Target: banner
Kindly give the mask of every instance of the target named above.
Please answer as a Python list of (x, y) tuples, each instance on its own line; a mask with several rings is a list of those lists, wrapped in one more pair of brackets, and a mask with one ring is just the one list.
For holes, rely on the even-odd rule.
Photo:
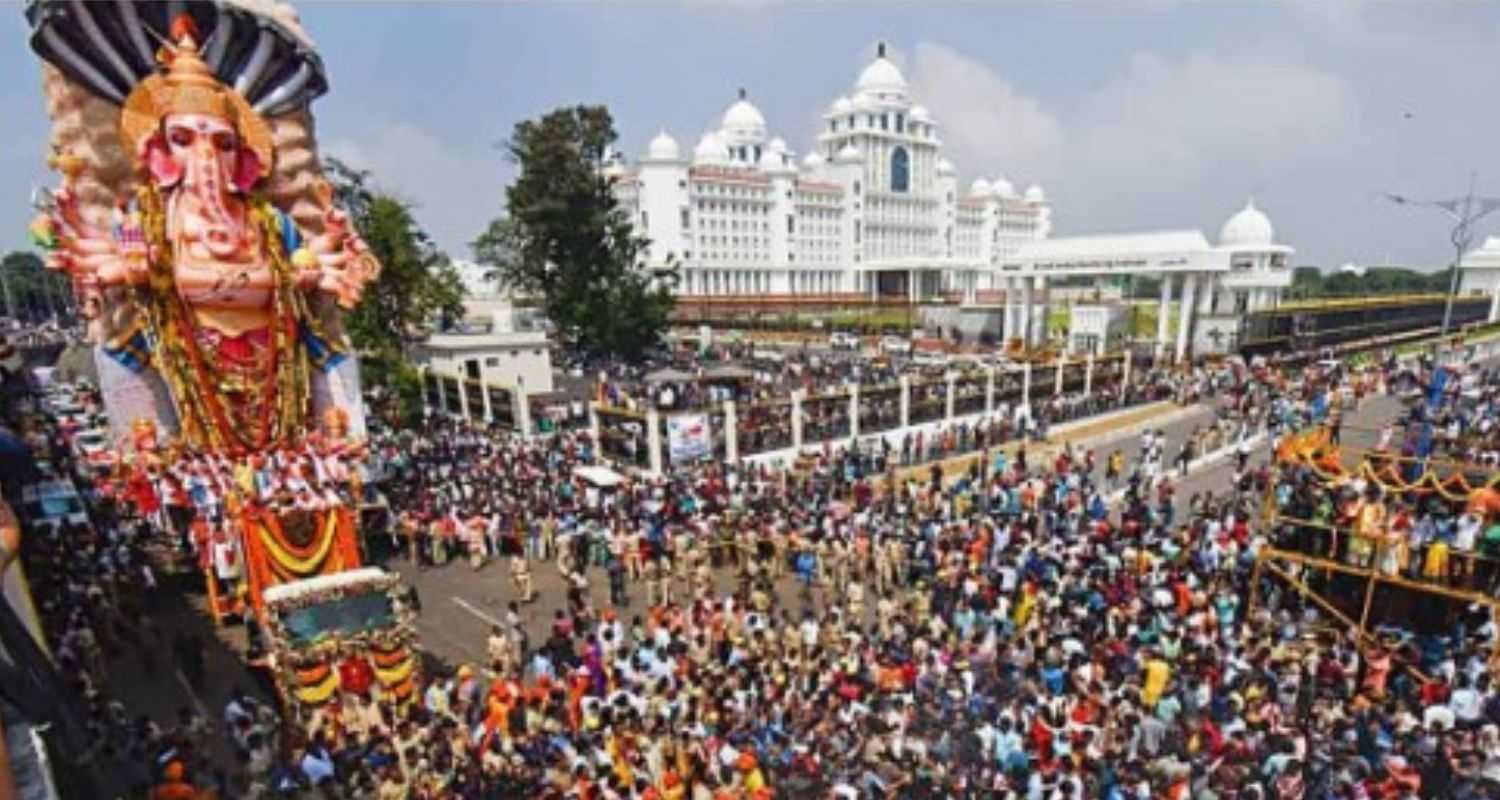
[(668, 437), (668, 450), (669, 458), (672, 463), (684, 463), (710, 457), (713, 451), (713, 445), (709, 421), (707, 415), (699, 414), (669, 416), (666, 421)]

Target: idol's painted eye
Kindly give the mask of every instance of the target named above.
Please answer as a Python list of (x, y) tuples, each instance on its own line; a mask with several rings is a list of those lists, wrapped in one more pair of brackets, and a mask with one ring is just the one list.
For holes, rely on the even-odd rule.
[(169, 139), (172, 144), (179, 147), (186, 147), (191, 145), (195, 138), (196, 134), (191, 128), (183, 127), (173, 127), (168, 132)]
[(234, 134), (226, 131), (221, 131), (213, 134), (213, 143), (215, 148), (221, 152), (231, 152), (235, 150), (237, 142)]

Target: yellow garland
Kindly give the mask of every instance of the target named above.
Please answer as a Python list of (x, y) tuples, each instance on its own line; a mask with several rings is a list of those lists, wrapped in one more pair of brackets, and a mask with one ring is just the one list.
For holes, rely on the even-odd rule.
[(281, 547), (275, 536), (266, 525), (260, 523), (259, 528), (261, 540), (277, 565), (283, 569), (295, 575), (305, 576), (316, 572), (326, 559), (337, 537), (335, 535), (336, 515), (328, 514), (320, 546), (316, 553), (306, 559), (299, 559)]
[(374, 671), (379, 682), (384, 686), (388, 687), (400, 682), (412, 674), (415, 668), (415, 658), (408, 657), (401, 665), (390, 669), (385, 669), (378, 666), (374, 667)]
[(339, 687), (339, 681), (336, 673), (332, 672), (320, 683), (312, 686), (298, 686), (294, 692), (301, 702), (312, 705), (319, 705), (328, 701)]

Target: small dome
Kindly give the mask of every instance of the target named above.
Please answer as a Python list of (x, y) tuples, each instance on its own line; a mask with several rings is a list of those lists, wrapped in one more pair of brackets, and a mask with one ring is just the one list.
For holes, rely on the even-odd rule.
[(716, 133), (708, 132), (703, 135), (696, 147), (694, 153), (694, 162), (705, 164), (726, 164), (729, 160), (729, 153), (727, 147)]
[(1033, 184), (1024, 192), (1024, 198), (1027, 202), (1034, 203), (1041, 203), (1045, 201), (1045, 194), (1040, 186)]
[(757, 107), (746, 98), (745, 92), (741, 89), (739, 97), (724, 113), (721, 120), (721, 133), (726, 142), (733, 144), (746, 144), (764, 141), (766, 133), (766, 123), (764, 117)]
[(1220, 229), (1219, 246), (1263, 246), (1272, 244), (1274, 231), (1271, 221), (1263, 212), (1256, 208), (1252, 199), (1247, 203), (1246, 207), (1229, 218)]
[(936, 170), (939, 175), (952, 175), (956, 172), (954, 165), (947, 158), (939, 158), (936, 164)]
[(676, 160), (680, 158), (680, 149), (676, 140), (663, 129), (651, 140), (648, 146), (648, 159), (655, 161), (665, 161)]
[(862, 71), (856, 83), (856, 89), (860, 92), (874, 95), (889, 94), (904, 96), (907, 90), (907, 83), (899, 68), (885, 56), (885, 47), (883, 43), (878, 46), (878, 57)]
[(758, 168), (764, 171), (774, 171), (782, 169), (787, 165), (785, 154), (771, 149), (766, 149), (763, 152), (757, 164)]
[(991, 191), (994, 196), (1002, 198), (1012, 198), (1016, 196), (1016, 192), (1013, 184), (1002, 176), (996, 179), (991, 185)]
[(929, 111), (925, 107), (919, 104), (911, 108), (910, 116), (914, 121), (925, 122), (932, 122)]
[(846, 113), (853, 109), (853, 103), (848, 96), (839, 96), (833, 103), (831, 107), (831, 112), (835, 114), (841, 114)]
[(788, 148), (784, 139), (780, 137), (774, 137), (769, 143), (767, 147), (770, 152), (779, 153), (788, 153)]
[(969, 192), (970, 196), (985, 196), (989, 195), (991, 190), (989, 182), (983, 178), (976, 178), (971, 184)]
[(856, 163), (863, 161), (863, 155), (860, 150), (852, 144), (846, 144), (836, 155), (836, 163)]
[(815, 169), (823, 166), (826, 162), (824, 158), (816, 151), (811, 151), (802, 161), (802, 167), (810, 169)]

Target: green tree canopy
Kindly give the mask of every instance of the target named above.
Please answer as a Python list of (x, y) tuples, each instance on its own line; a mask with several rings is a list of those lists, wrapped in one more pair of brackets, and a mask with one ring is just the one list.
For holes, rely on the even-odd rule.
[(647, 240), (636, 235), (627, 214), (619, 207), (603, 167), (610, 146), (617, 138), (609, 111), (600, 105), (558, 109), (538, 119), (519, 122), (505, 147), (510, 158), (519, 166), (519, 177), (507, 190), (508, 216), (493, 221), (473, 244), (476, 259), (507, 287), (537, 299), (565, 343), (590, 353), (634, 358), (659, 341), (674, 303), (670, 284), (676, 278), (669, 270), (657, 275), (644, 265)]
[(27, 251), (13, 251), (0, 258), (0, 314), (34, 322), (49, 319), (55, 315), (68, 315), (73, 307), (73, 298), (68, 279), (63, 273), (47, 269), (42, 258), (35, 253)]
[(454, 266), (416, 221), (408, 205), (373, 188), (371, 175), (330, 158), (325, 166), (336, 204), (347, 211), (353, 224), (383, 266), (379, 278), (367, 287), (362, 300), (345, 318), (345, 325), (355, 349), (361, 354), (365, 385), (390, 388), (401, 400), (400, 414), (409, 415), (421, 408), (420, 389), (405, 353), (405, 342), (424, 333), (433, 319), (452, 320), (462, 315), (463, 286)]

